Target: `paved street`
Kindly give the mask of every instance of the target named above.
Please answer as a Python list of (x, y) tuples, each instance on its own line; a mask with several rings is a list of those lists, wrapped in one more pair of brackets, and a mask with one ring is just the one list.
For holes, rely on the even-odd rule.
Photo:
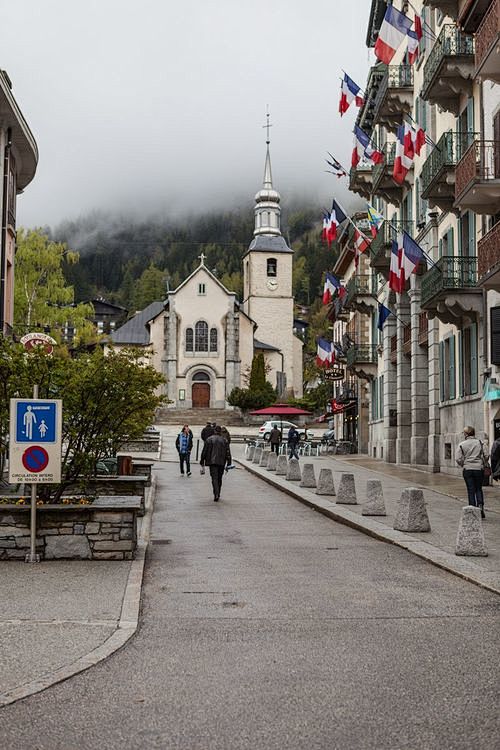
[(208, 476), (180, 480), (174, 463), (163, 463), (158, 471), (159, 487), (144, 594), (142, 627), (134, 639), (108, 660), (66, 682), (1, 710), (0, 746), (15, 750), (86, 750), (92, 748), (181, 748), (188, 750), (215, 748), (325, 748), (492, 748), (497, 746), (500, 729), (498, 710), (499, 687), (500, 601), (498, 597), (436, 568), (398, 548), (374, 540), (324, 518), (239, 468), (226, 477), (220, 504), (212, 503)]

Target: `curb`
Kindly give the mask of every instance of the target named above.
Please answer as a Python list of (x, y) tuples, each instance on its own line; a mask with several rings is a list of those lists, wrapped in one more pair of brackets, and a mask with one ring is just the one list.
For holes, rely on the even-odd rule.
[(235, 458), (234, 461), (247, 471), (316, 511), (339, 523), (346, 525), (374, 538), (401, 547), (432, 564), (457, 576), (496, 594), (500, 594), (500, 585), (490, 582), (492, 577), (498, 578), (496, 574), (483, 570), (473, 563), (463, 558), (459, 558), (420, 539), (384, 526), (376, 521), (330, 503), (314, 495), (308, 489), (302, 491), (312, 494), (310, 498), (277, 480), (272, 476), (261, 473), (252, 464), (248, 465), (244, 460)]
[(116, 629), (108, 639), (90, 652), (71, 663), (16, 688), (0, 694), (0, 708), (14, 703), (46, 689), (73, 676), (86, 670), (107, 658), (123, 646), (135, 633), (138, 627), (143, 576), (147, 549), (149, 545), (153, 510), (156, 491), (156, 476), (154, 476), (146, 500), (146, 515), (144, 516), (138, 541), (136, 558), (132, 561), (125, 589), (119, 621)]

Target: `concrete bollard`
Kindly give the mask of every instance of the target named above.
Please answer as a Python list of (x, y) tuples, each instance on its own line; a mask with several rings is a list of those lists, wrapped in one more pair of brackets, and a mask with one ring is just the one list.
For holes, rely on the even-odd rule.
[(311, 463), (306, 463), (303, 467), (301, 480), (300, 482), (300, 486), (306, 488), (316, 488), (316, 482), (314, 469), (314, 465)]
[(337, 504), (357, 504), (354, 475), (349, 473), (343, 473), (339, 484), (336, 501)]
[(382, 486), (382, 482), (379, 480), (367, 480), (367, 498), (362, 508), (362, 515), (369, 516), (386, 516), (386, 512)]
[(321, 468), (320, 470), (316, 492), (317, 495), (331, 496), (335, 496), (335, 490), (332, 470), (327, 468)]
[(285, 476), (287, 474), (288, 462), (286, 455), (279, 455), (278, 457), (276, 470), (276, 474)]
[(263, 449), (260, 447), (256, 447), (254, 452), (253, 461), (254, 464), (259, 464), (262, 455)]
[(255, 445), (251, 445), (249, 446), (248, 447), (248, 452), (247, 457), (248, 461), (252, 462), (254, 457), (255, 449)]
[(403, 489), (398, 505), (393, 527), (396, 530), (407, 532), (427, 532), (431, 530), (430, 524), (424, 500), (423, 492), (421, 489), (411, 487)]
[(463, 507), (458, 530), (456, 542), (455, 554), (465, 556), (488, 556), (481, 517), (479, 507), (469, 506)]
[(297, 459), (293, 458), (288, 461), (286, 476), (287, 481), (301, 481), (301, 472), (299, 462)]
[(271, 452), (264, 449), (263, 448), (259, 464), (260, 467), (267, 467), (268, 457), (270, 453)]
[(269, 455), (268, 457), (267, 468), (268, 471), (276, 471), (277, 467), (278, 456), (273, 450)]

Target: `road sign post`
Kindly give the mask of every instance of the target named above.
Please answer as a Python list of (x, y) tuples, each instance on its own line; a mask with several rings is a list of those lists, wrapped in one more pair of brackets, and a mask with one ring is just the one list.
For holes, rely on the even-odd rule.
[(37, 485), (43, 483), (56, 483), (61, 481), (62, 413), (62, 401), (58, 399), (38, 399), (38, 385), (33, 385), (33, 399), (11, 399), (10, 406), (9, 467), (9, 483), (31, 483), (30, 535), (30, 552), (26, 557), (26, 562), (39, 562), (39, 557), (36, 553), (36, 535)]

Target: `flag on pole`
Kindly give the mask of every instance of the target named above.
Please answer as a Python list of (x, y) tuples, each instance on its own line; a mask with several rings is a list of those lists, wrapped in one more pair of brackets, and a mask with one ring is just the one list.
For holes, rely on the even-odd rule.
[(330, 220), (330, 214), (326, 212), (324, 212), (323, 217), (323, 222), (321, 235), (321, 239), (329, 245), (331, 244), (328, 241), (328, 232)]
[(329, 230), (329, 243), (337, 239), (338, 228), (343, 221), (347, 219), (347, 215), (346, 214), (337, 202), (333, 199), (332, 206), (330, 215)]
[(419, 45), (423, 35), (421, 17), (416, 14), (414, 20), (414, 29), (408, 29), (408, 60), (410, 65), (413, 65), (417, 59), (419, 54)]
[(401, 293), (402, 290), (400, 286), (401, 279), (400, 272), (401, 267), (400, 260), (401, 255), (400, 252), (400, 246), (399, 239), (392, 240), (389, 276), (388, 282), (390, 290), (396, 293)]
[(402, 240), (398, 238), (398, 242), (400, 273), (400, 282), (399, 284), (401, 291), (404, 290), (406, 282), (411, 274), (415, 272), (420, 262), (424, 256), (423, 250), (411, 237), (407, 232), (403, 231)]
[(389, 65), (397, 50), (402, 43), (406, 38), (413, 22), (404, 14), (392, 5), (388, 5), (384, 19), (382, 23), (374, 49), (376, 57), (382, 62)]
[(385, 322), (388, 317), (393, 312), (383, 304), (379, 302), (378, 305), (378, 318), (377, 327), (381, 332)]
[(370, 226), (372, 237), (376, 237), (377, 233), (381, 226), (384, 221), (384, 217), (369, 203), (367, 203), (367, 209), (368, 219)]
[(362, 107), (364, 103), (364, 99), (361, 93), (361, 89), (345, 72), (342, 80), (341, 89), (341, 95), (339, 105), (339, 110), (341, 117), (348, 110), (352, 102), (355, 101), (356, 106)]
[(404, 181), (408, 172), (411, 168), (413, 164), (414, 153), (413, 146), (413, 142), (410, 135), (409, 139), (406, 138), (408, 125), (406, 123), (397, 127), (396, 147), (393, 174), (393, 178), (400, 186)]
[(328, 165), (333, 169), (332, 173), (339, 178), (347, 176), (347, 173), (339, 162), (330, 154), (329, 155), (333, 161), (325, 160)]
[(335, 361), (335, 357), (332, 343), (321, 338), (317, 338), (317, 349), (316, 362), (319, 367), (324, 367), (330, 365)]
[(405, 126), (405, 134), (404, 138), (405, 142), (405, 151), (413, 160), (415, 154), (420, 155), (422, 147), (426, 144), (426, 132), (419, 126), (415, 127), (406, 121)]
[(375, 164), (382, 162), (384, 157), (382, 152), (377, 150), (372, 143), (369, 137), (359, 126), (355, 125), (354, 130), (354, 146), (352, 156), (352, 167), (356, 168), (362, 157), (363, 157)]
[(323, 304), (329, 304), (337, 293), (340, 283), (333, 275), (327, 272), (326, 275), (324, 284), (323, 299), (322, 297)]
[(359, 264), (359, 256), (366, 251), (370, 244), (370, 243), (362, 233), (356, 228), (354, 234), (354, 250), (355, 256), (354, 260), (355, 264), (355, 268), (357, 269)]

